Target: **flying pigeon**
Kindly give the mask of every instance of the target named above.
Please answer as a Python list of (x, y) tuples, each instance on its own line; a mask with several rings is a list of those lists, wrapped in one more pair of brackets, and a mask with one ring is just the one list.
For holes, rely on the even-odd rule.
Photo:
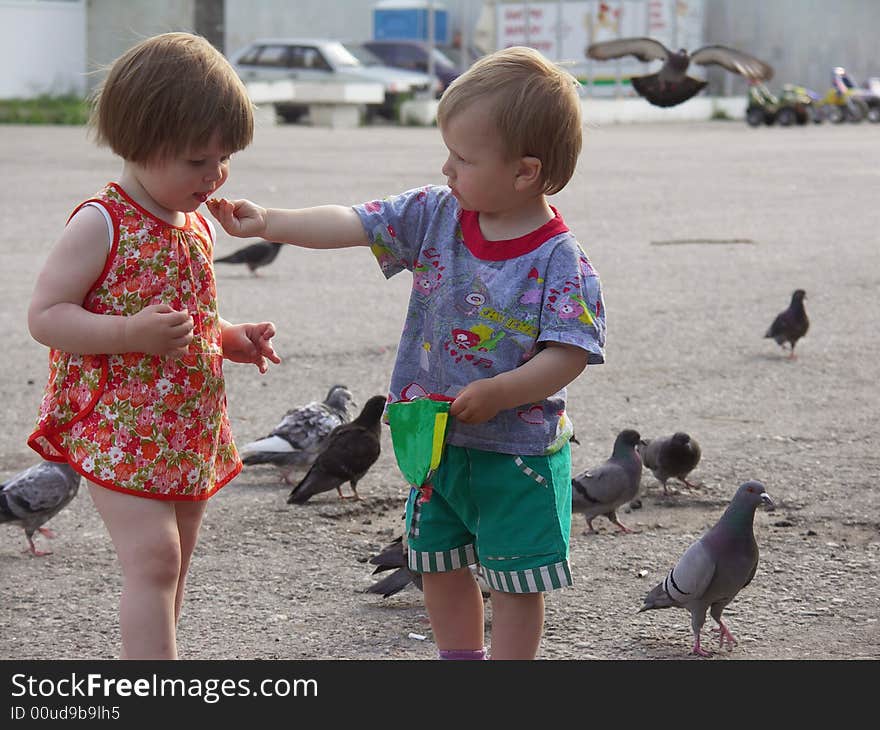
[(727, 508), (717, 523), (687, 549), (666, 577), (649, 592), (640, 611), (673, 607), (686, 608), (690, 614), (692, 630), (695, 638), (692, 653), (703, 657), (712, 655), (701, 647), (700, 635), (708, 609), (720, 628), (722, 648), (726, 641), (730, 649), (737, 642), (722, 620), (722, 611), (754, 577), (758, 562), (759, 553), (753, 530), (754, 515), (757, 506), (763, 503), (771, 510), (774, 506), (762, 483), (752, 480), (740, 485)]
[(654, 476), (663, 486), (664, 494), (668, 494), (667, 481), (670, 477), (674, 477), (692, 489), (697, 487), (685, 478), (699, 463), (701, 456), (701, 450), (697, 441), (684, 432), (677, 432), (670, 436), (644, 440), (645, 446), (638, 448), (645, 468), (651, 470)]
[(214, 259), (214, 263), (246, 264), (248, 268), (254, 275), (258, 276), (257, 269), (269, 265), (277, 256), (280, 249), (284, 244), (270, 241), (262, 240), (239, 249), (226, 256)]
[(806, 295), (804, 289), (798, 289), (793, 292), (789, 307), (777, 315), (765, 334), (765, 338), (773, 338), (783, 349), (786, 342), (790, 344), (789, 360), (795, 358), (794, 350), (796, 342), (807, 333), (809, 326), (809, 320), (805, 310), (803, 301)]
[(664, 62), (659, 72), (630, 78), (636, 92), (654, 105), (662, 107), (675, 106), (689, 99), (705, 87), (707, 83), (686, 74), (691, 62), (703, 65), (719, 65), (731, 72), (739, 74), (750, 80), (766, 81), (772, 78), (773, 70), (770, 65), (742, 51), (719, 45), (703, 46), (691, 54), (685, 49), (680, 49), (676, 52), (667, 48), (657, 40), (645, 37), (631, 37), (590, 44), (586, 51), (588, 59), (607, 60), (632, 55), (644, 62), (659, 60)]
[(406, 553), (402, 534), (388, 545), (377, 555), (370, 558), (369, 563), (377, 566), (372, 575), (393, 569), (392, 573), (369, 586), (364, 592), (379, 594), (386, 598), (399, 592), (412, 583), (420, 590), (422, 590), (422, 581), (421, 574), (411, 571), (407, 564)]
[(617, 519), (616, 509), (634, 499), (638, 493), (642, 469), (642, 462), (636, 447), (644, 443), (636, 430), (624, 429), (618, 435), (614, 443), (612, 454), (603, 464), (580, 473), (572, 479), (572, 511), (585, 514), (588, 529), (584, 534), (596, 534), (591, 522), (596, 516), (604, 515), (623, 532), (632, 532)]
[(41, 551), (36, 549), (33, 540), (33, 534), (38, 530), (48, 538), (53, 538), (54, 534), (51, 530), (42, 526), (68, 504), (76, 496), (82, 476), (66, 463), (42, 461), (15, 475), (0, 486), (0, 522), (19, 524), (24, 528), (30, 551), (35, 556), (49, 555), (52, 551)]
[(330, 433), (306, 475), (292, 490), (287, 500), (287, 504), (302, 504), (315, 494), (334, 489), (343, 497), (341, 485), (349, 481), (355, 499), (361, 499), (356, 491), (356, 485), (378, 458), (381, 450), (381, 419), (387, 400), (385, 396), (377, 395), (369, 399), (358, 416), (352, 422), (339, 425)]
[(291, 484), (290, 475), (297, 469), (309, 469), (330, 432), (339, 425), (349, 422), (351, 415), (349, 409), (354, 403), (353, 395), (345, 385), (333, 385), (323, 402), (314, 401), (287, 411), (279, 424), (264, 438), (245, 444), (241, 449), (243, 463), (247, 465), (272, 464), (280, 469), (284, 483)]

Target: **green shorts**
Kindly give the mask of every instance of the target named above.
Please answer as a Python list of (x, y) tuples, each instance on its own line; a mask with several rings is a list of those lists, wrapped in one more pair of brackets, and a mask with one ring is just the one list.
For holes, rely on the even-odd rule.
[(420, 573), (442, 572), (480, 563), (488, 583), (495, 590), (512, 593), (536, 593), (573, 585), (568, 559), (571, 518), (571, 471), (570, 448), (567, 444), (550, 456), (518, 456), (447, 445), (439, 466), (431, 481), (431, 488), (411, 489), (406, 510), (409, 568)]

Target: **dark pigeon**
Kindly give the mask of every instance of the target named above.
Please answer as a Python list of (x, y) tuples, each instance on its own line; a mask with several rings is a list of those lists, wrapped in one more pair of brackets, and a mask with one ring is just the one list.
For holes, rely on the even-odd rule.
[(297, 469), (307, 470), (313, 463), (326, 439), (334, 428), (350, 421), (350, 408), (354, 403), (353, 395), (345, 385), (333, 385), (323, 402), (314, 401), (287, 411), (281, 421), (268, 436), (244, 445), (241, 449), (243, 463), (247, 465), (272, 464), (280, 469), (284, 483), (291, 484), (290, 475)]
[(399, 592), (411, 584), (422, 590), (422, 579), (421, 574), (411, 571), (407, 564), (406, 552), (402, 534), (388, 545), (377, 555), (370, 558), (369, 563), (377, 566), (373, 572), (373, 575), (390, 570), (393, 572), (369, 586), (364, 592), (378, 594), (386, 598)]
[[(402, 535), (388, 545), (377, 555), (371, 558), (369, 562), (377, 566), (372, 575), (392, 569), (394, 572), (365, 589), (367, 593), (381, 594), (386, 598), (399, 592), (411, 584), (416, 586), (419, 590), (423, 590), (421, 574), (410, 570), (407, 561), (407, 548)], [(480, 589), (484, 599), (490, 597), (490, 589), (479, 565), (474, 565), (469, 567)]]
[(285, 244), (263, 240), (243, 247), (224, 257), (214, 259), (214, 263), (245, 264), (254, 275), (258, 276), (257, 269), (268, 265), (277, 257), (280, 248)]
[(708, 609), (719, 626), (721, 647), (726, 642), (731, 649), (736, 640), (722, 620), (722, 611), (753, 578), (756, 572), (759, 554), (753, 528), (755, 509), (763, 503), (772, 509), (773, 503), (761, 482), (752, 480), (740, 485), (727, 508), (717, 523), (687, 549), (663, 581), (656, 585), (647, 595), (640, 611), (673, 607), (685, 608), (691, 615), (691, 625), (695, 640), (692, 653), (705, 657), (712, 655), (701, 647), (700, 635)]
[(24, 528), (30, 551), (35, 556), (49, 555), (52, 551), (41, 551), (36, 549), (33, 540), (33, 534), (38, 530), (47, 537), (53, 538), (54, 534), (51, 530), (42, 526), (62, 509), (76, 496), (82, 477), (66, 463), (43, 461), (15, 475), (0, 486), (0, 523), (18, 524)]
[(805, 335), (809, 328), (809, 320), (804, 307), (805, 291), (802, 289), (798, 289), (793, 292), (789, 307), (777, 315), (765, 334), (765, 338), (772, 338), (785, 350), (785, 342), (790, 345), (789, 359), (795, 359), (794, 349), (797, 341)]
[(704, 46), (691, 54), (685, 49), (672, 51), (656, 40), (645, 37), (631, 37), (590, 44), (586, 51), (587, 58), (599, 60), (609, 60), (631, 55), (643, 62), (663, 61), (663, 65), (657, 73), (631, 77), (631, 84), (638, 94), (654, 105), (662, 107), (675, 106), (691, 98), (706, 86), (706, 82), (687, 75), (691, 63), (703, 65), (719, 65), (733, 73), (739, 74), (751, 81), (766, 81), (773, 77), (773, 70), (770, 65), (742, 51), (719, 45)]
[(338, 491), (340, 498), (344, 498), (341, 489), (342, 483), (349, 482), (355, 499), (361, 499), (356, 491), (357, 482), (362, 478), (379, 457), (381, 448), (381, 419), (387, 400), (385, 396), (377, 395), (369, 399), (358, 416), (352, 422), (338, 426), (330, 433), (308, 472), (291, 492), (287, 500), (287, 504), (302, 504), (316, 494), (334, 489)]
[(615, 439), (612, 454), (603, 464), (580, 473), (572, 479), (572, 511), (584, 514), (588, 528), (585, 534), (596, 534), (591, 522), (596, 516), (604, 515), (623, 532), (632, 532), (618, 520), (616, 509), (633, 500), (638, 493), (642, 469), (642, 461), (636, 447), (642, 443), (640, 435), (636, 430), (626, 429), (621, 431)]
[(645, 440), (645, 446), (638, 448), (645, 468), (649, 469), (657, 480), (661, 482), (665, 494), (669, 493), (667, 483), (668, 478), (676, 478), (692, 489), (698, 487), (688, 481), (686, 477), (699, 463), (701, 456), (701, 450), (697, 441), (684, 432), (677, 432), (670, 436)]

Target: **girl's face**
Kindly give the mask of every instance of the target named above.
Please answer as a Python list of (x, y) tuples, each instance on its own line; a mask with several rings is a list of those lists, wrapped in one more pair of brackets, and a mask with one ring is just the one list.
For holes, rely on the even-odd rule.
[(489, 119), (490, 100), (479, 100), (454, 115), (441, 130), (449, 155), (441, 170), (446, 177), (449, 187), (463, 209), (487, 213), (505, 212), (515, 201), (514, 183), (520, 160), (507, 158), (497, 130)]
[(132, 164), (137, 181), (152, 201), (162, 210), (172, 214), (193, 212), (222, 186), (229, 176), (230, 153), (220, 147), (219, 133), (215, 133), (206, 145), (189, 150), (185, 154), (146, 164)]

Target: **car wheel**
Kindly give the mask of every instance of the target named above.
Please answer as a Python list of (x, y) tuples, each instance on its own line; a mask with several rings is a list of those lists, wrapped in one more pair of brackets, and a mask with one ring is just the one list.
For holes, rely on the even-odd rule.
[(873, 123), (880, 123), (880, 105), (875, 105), (869, 107), (867, 115), (868, 120)]
[(777, 118), (780, 125), (785, 127), (792, 126), (796, 121), (796, 113), (792, 108), (786, 107), (779, 111)]
[(749, 107), (746, 112), (746, 121), (750, 126), (757, 127), (761, 125), (764, 121), (764, 113), (762, 109), (758, 107)]
[(286, 104), (275, 104), (276, 114), (286, 123), (297, 123), (308, 111), (308, 107)]

